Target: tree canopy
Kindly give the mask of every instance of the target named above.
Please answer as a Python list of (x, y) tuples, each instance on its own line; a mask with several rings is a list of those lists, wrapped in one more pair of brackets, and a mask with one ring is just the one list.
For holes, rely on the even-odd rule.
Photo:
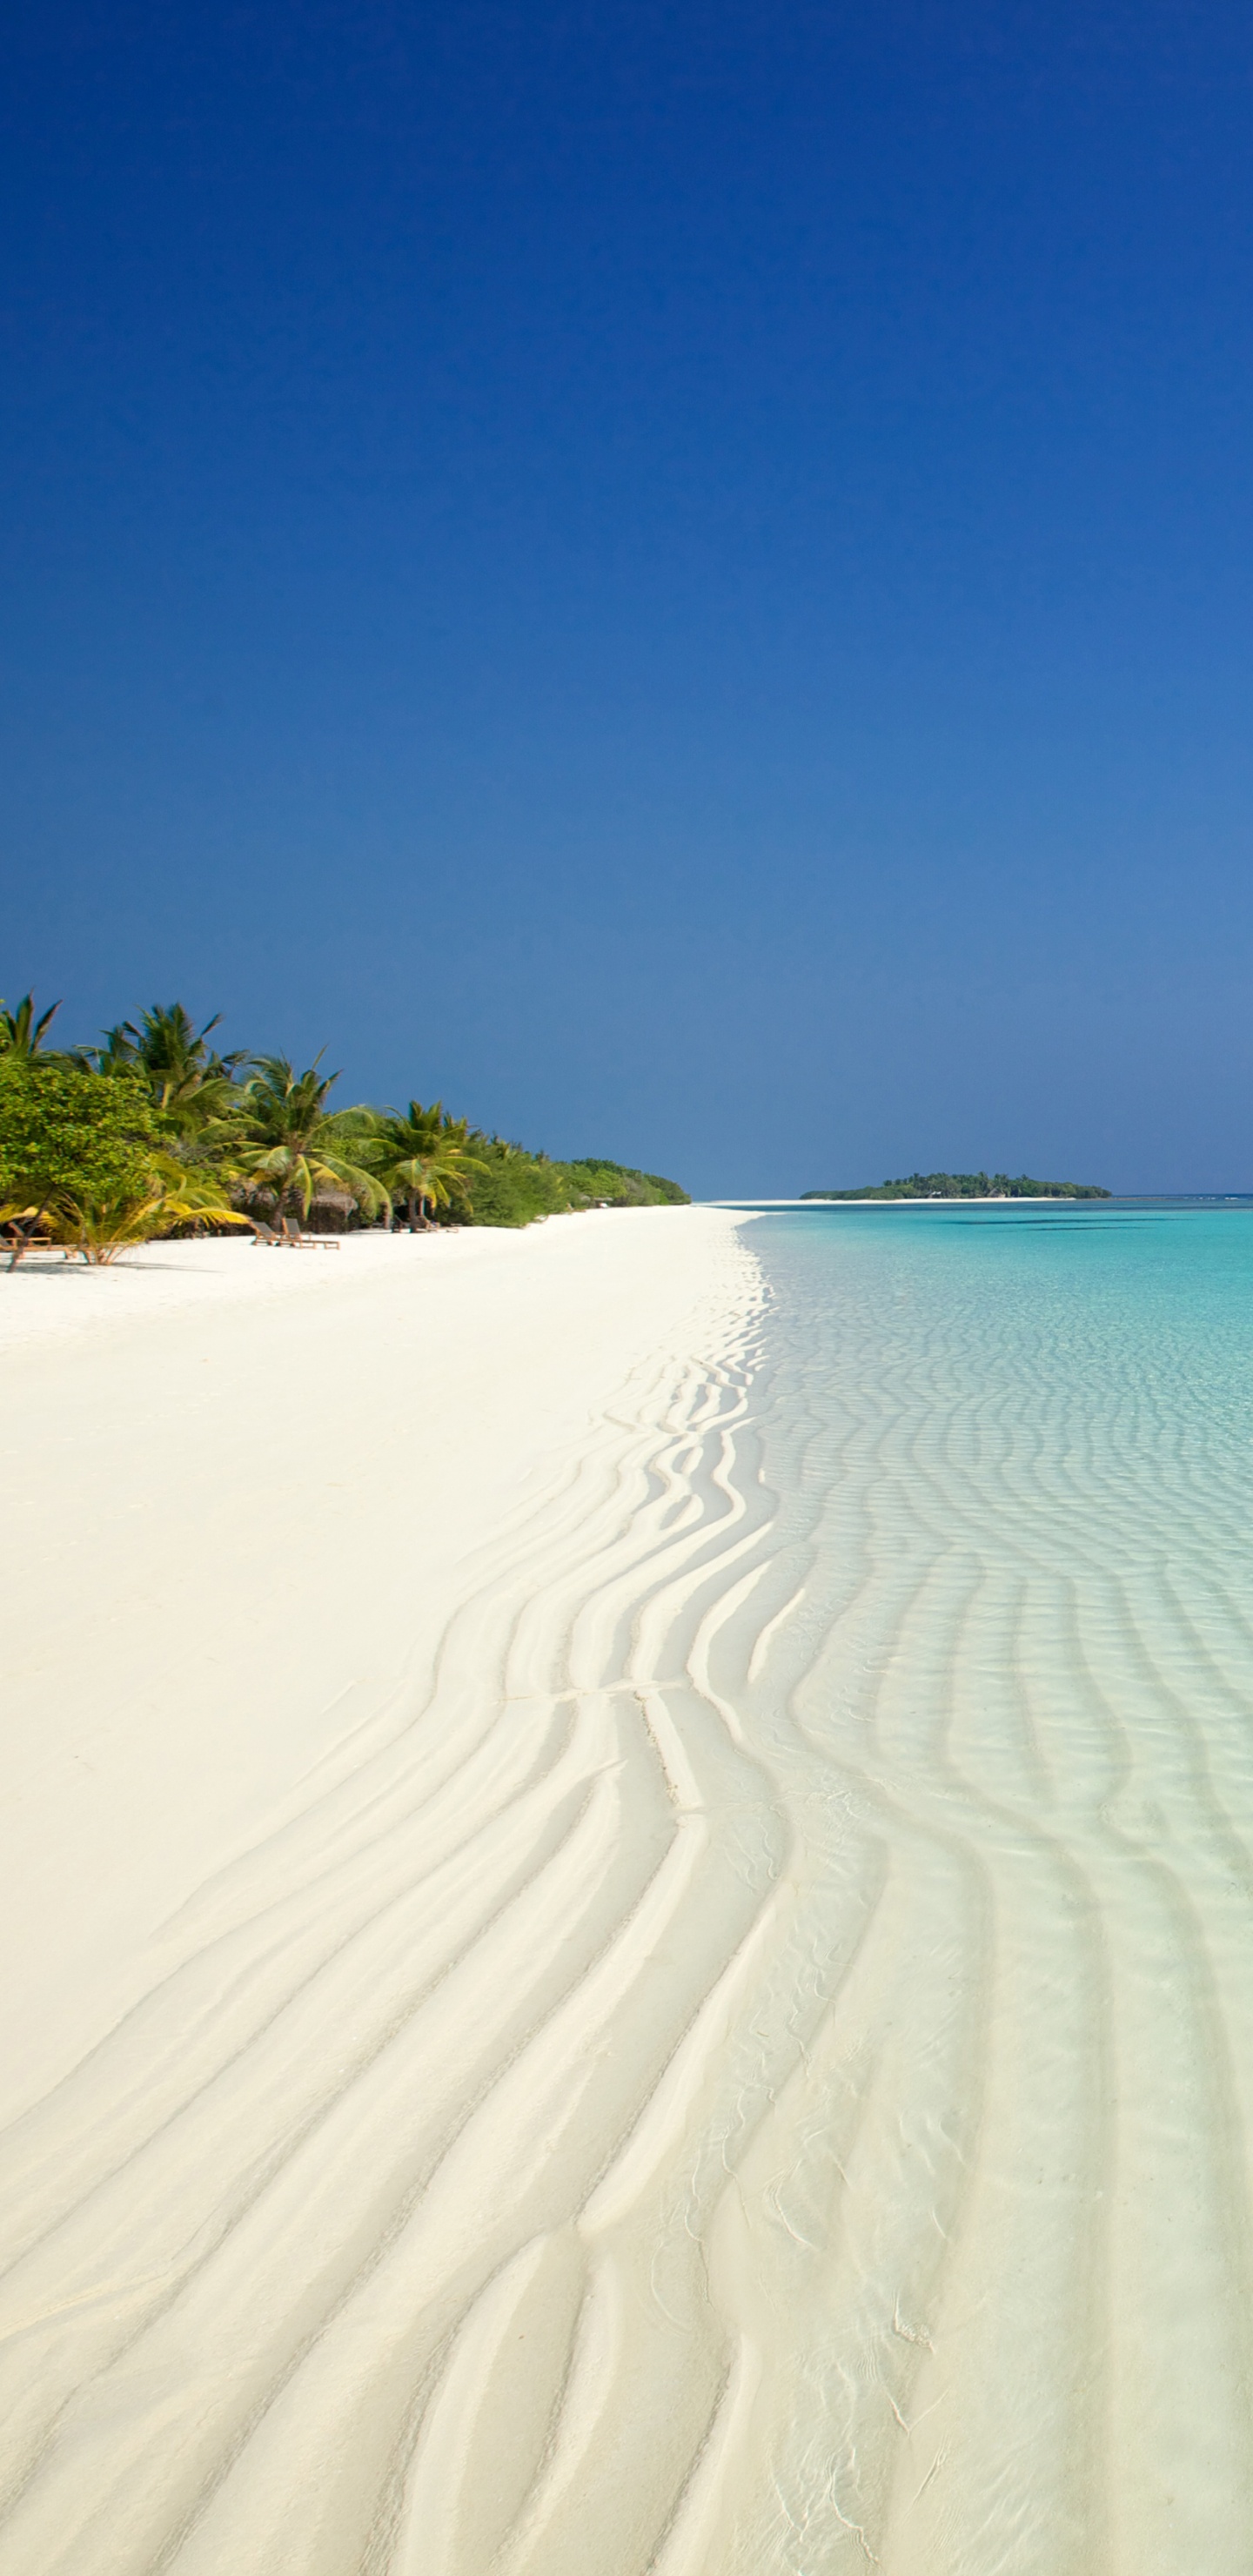
[(450, 1118), (439, 1101), (428, 1108), (411, 1099), (405, 1116), (387, 1110), (378, 1121), (373, 1151), (374, 1164), (395, 1203), (404, 1203), (411, 1227), (428, 1222), (427, 1213), (459, 1205), (472, 1208), (474, 1177), (488, 1167), (473, 1152), (467, 1122)]
[(44, 1205), (60, 1191), (77, 1188), (122, 1189), (145, 1174), (158, 1142), (157, 1120), (142, 1085), (134, 1081), (103, 1084), (96, 1075), (72, 1064), (16, 1054), (0, 1057), (0, 1192), (5, 1200)]
[(229, 1114), (238, 1105), (235, 1078), (247, 1059), (243, 1051), (223, 1057), (206, 1044), (221, 1015), (214, 1015), (199, 1032), (184, 1007), (178, 1002), (166, 1006), (154, 1005), (141, 1015), (139, 1023), (123, 1022), (105, 1032), (103, 1045), (90, 1052), (99, 1071), (136, 1072), (146, 1081), (156, 1108), (167, 1116), (182, 1136), (198, 1134), (213, 1118)]
[(133, 1082), (107, 1084), (83, 1068), (16, 1049), (0, 1054), (0, 1219), (14, 1227), (10, 1266), (22, 1255), (30, 1228), (42, 1226), (51, 1233), (70, 1221), (70, 1209), (111, 1202), (130, 1206), (149, 1196), (159, 1142), (154, 1114), (141, 1086)]
[(316, 1064), (299, 1075), (283, 1056), (258, 1057), (241, 1093), (243, 1139), (233, 1155), (240, 1175), (256, 1189), (270, 1191), (281, 1223), (294, 1200), (305, 1218), (318, 1191), (344, 1192), (365, 1213), (374, 1215), (389, 1203), (387, 1189), (369, 1164), (379, 1126), (375, 1114), (363, 1108), (330, 1111), (326, 1103), (339, 1074), (321, 1076)]

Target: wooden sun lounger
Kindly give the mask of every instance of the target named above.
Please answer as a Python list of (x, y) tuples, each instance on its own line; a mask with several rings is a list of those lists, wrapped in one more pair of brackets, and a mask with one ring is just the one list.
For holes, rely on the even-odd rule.
[(336, 1236), (321, 1236), (306, 1234), (293, 1235), (254, 1221), (254, 1245), (265, 1244), (274, 1248), (313, 1249), (325, 1251), (340, 1249), (340, 1238)]

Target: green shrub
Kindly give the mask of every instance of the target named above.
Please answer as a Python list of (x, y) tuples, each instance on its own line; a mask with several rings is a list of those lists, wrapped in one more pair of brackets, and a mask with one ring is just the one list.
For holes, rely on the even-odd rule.
[(518, 1227), (571, 1206), (571, 1192), (561, 1167), (497, 1138), (474, 1138), (473, 1149), (478, 1167), (474, 1170), (468, 1215), (472, 1224)]
[(59, 1201), (139, 1200), (148, 1190), (159, 1150), (158, 1121), (146, 1092), (137, 1081), (124, 1077), (108, 1080), (62, 1061), (10, 1055), (0, 1058), (0, 1205), (8, 1219), (39, 1215)]
[(474, 1225), (523, 1226), (543, 1216), (602, 1203), (613, 1205), (689, 1204), (687, 1194), (674, 1183), (601, 1158), (587, 1158), (571, 1163), (556, 1162), (498, 1138), (473, 1138), (474, 1166), (469, 1204), (460, 1211)]
[(689, 1196), (678, 1184), (658, 1176), (602, 1159), (586, 1158), (563, 1165), (575, 1195), (593, 1203), (604, 1201), (615, 1205), (690, 1204)]

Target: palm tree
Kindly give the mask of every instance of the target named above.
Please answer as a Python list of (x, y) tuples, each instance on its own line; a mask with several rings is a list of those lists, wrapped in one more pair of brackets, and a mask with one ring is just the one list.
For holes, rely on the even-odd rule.
[(251, 1192), (267, 1192), (274, 1198), (276, 1218), (286, 1232), (288, 1201), (295, 1199), (305, 1220), (318, 1190), (346, 1191), (363, 1211), (374, 1215), (390, 1203), (388, 1191), (367, 1164), (379, 1126), (375, 1113), (360, 1107), (333, 1112), (325, 1104), (338, 1075), (319, 1076), (320, 1053), (313, 1066), (298, 1076), (288, 1060), (275, 1056), (254, 1058), (255, 1070), (239, 1091), (245, 1138), (232, 1155)]
[(97, 1069), (106, 1073), (136, 1070), (147, 1079), (155, 1107), (170, 1118), (185, 1140), (201, 1135), (209, 1123), (229, 1114), (238, 1103), (237, 1071), (248, 1060), (243, 1050), (224, 1057), (206, 1043), (221, 1019), (218, 1013), (199, 1032), (181, 1002), (166, 1006), (154, 1005), (141, 1015), (139, 1026), (126, 1020), (105, 1032), (105, 1044), (92, 1052)]
[(28, 993), (13, 1012), (0, 1000), (0, 1053), (29, 1060), (40, 1050), (50, 1024), (61, 1006), (58, 1000), (35, 1021), (32, 993)]
[(80, 1254), (88, 1264), (109, 1264), (127, 1249), (182, 1227), (248, 1226), (249, 1220), (231, 1207), (224, 1185), (213, 1177), (188, 1171), (174, 1155), (155, 1154), (144, 1186), (93, 1192), (61, 1192), (42, 1219), (51, 1240)]
[(455, 1202), (470, 1208), (472, 1188), (470, 1173), (485, 1168), (469, 1151), (470, 1137), (467, 1121), (451, 1119), (439, 1101), (428, 1108), (411, 1099), (406, 1118), (388, 1110), (378, 1122), (373, 1156), (392, 1200), (405, 1199), (410, 1231), (428, 1223), (427, 1209), (449, 1206)]

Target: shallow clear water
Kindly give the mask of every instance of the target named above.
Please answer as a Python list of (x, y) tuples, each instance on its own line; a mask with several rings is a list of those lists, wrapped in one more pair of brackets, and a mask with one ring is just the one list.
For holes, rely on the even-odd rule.
[(792, 1603), (769, 1644), (773, 1702), (755, 1720), (813, 1848), (795, 1864), (810, 1901), (813, 1977), (808, 2108), (782, 2103), (765, 2159), (796, 2250), (790, 2328), (773, 2355), (781, 2391), (775, 2492), (736, 2540), (735, 2563), (806, 2565), (863, 2562), (905, 2570), (1236, 2570), (1253, 2561), (1253, 2272), (1249, 2145), (1253, 2115), (1253, 1220), (1242, 1211), (963, 1209), (777, 1213), (746, 1229), (774, 1298), (753, 1403)]

